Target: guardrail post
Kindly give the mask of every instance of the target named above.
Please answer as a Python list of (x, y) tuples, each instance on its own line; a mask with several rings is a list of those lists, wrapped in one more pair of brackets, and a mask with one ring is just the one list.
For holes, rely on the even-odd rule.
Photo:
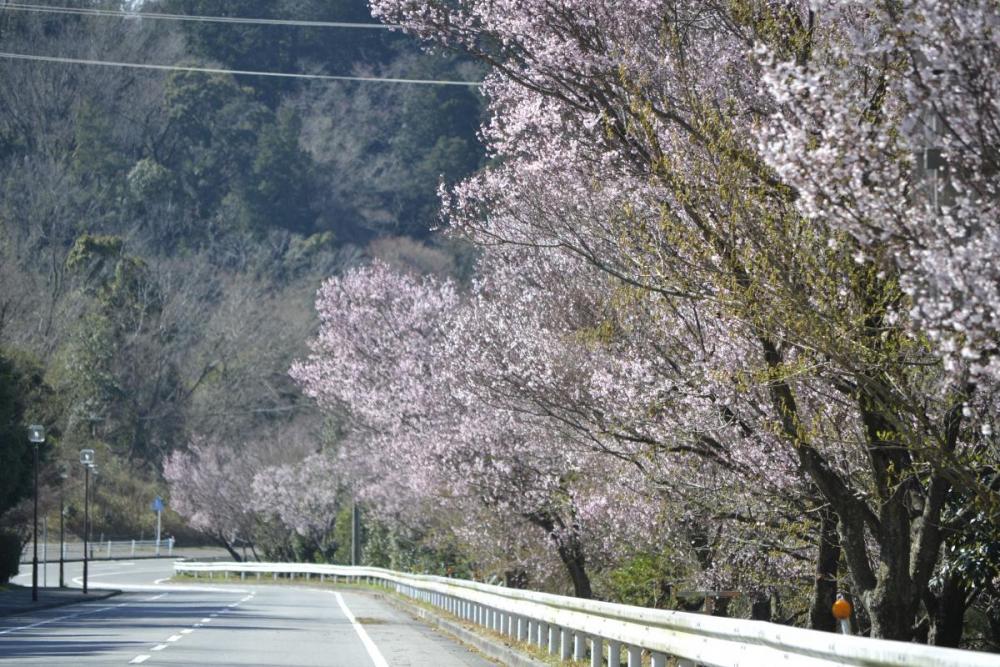
[(256, 576), (257, 581), (260, 581), (261, 579), (261, 573), (257, 571)]
[(110, 539), (107, 542), (107, 558), (110, 559), (111, 557), (112, 547), (112, 543)]
[(528, 638), (528, 619), (519, 615), (516, 619), (516, 637), (518, 641), (524, 641), (527, 636)]
[(134, 558), (135, 556), (135, 552), (136, 542), (133, 538), (131, 541), (131, 557)]
[(535, 642), (539, 648), (545, 648), (548, 636), (548, 627), (547, 623), (539, 621), (536, 625), (536, 635)]
[(608, 641), (608, 651), (609, 655), (608, 662), (609, 667), (620, 667), (621, 657), (621, 646), (620, 642), (614, 641)]
[(642, 654), (642, 648), (638, 646), (628, 646), (628, 659), (627, 663), (628, 667), (642, 667), (642, 662), (641, 658)]
[(552, 655), (556, 654), (558, 650), (558, 643), (559, 633), (558, 635), (559, 628), (551, 624), (548, 628), (548, 653)]
[(585, 635), (580, 632), (575, 632), (573, 638), (573, 660), (583, 661), (586, 657), (586, 650)]
[(651, 656), (651, 667), (666, 667), (666, 656), (660, 653), (653, 652)]
[(560, 628), (560, 651), (559, 655), (562, 660), (568, 660), (572, 653), (572, 634), (570, 630), (566, 628)]
[(245, 571), (241, 571), (240, 575), (241, 581), (245, 581), (246, 576), (246, 572)]
[[(603, 667), (603, 640), (599, 637), (591, 637), (591, 662), (590, 660), (591, 667)], [(608, 667), (618, 667), (616, 666), (612, 666), (610, 662)]]

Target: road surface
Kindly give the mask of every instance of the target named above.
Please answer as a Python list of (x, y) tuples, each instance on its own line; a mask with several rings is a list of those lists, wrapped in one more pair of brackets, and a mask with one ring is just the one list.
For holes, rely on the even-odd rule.
[[(0, 618), (0, 665), (158, 665), (269, 666), (276, 665), (360, 667), (375, 666), (487, 667), (495, 664), (441, 635), (377, 597), (362, 591), (312, 587), (228, 584), (172, 584), (165, 582), (173, 573), (172, 560), (141, 560), (131, 561), (90, 563), (90, 587), (124, 589), (124, 594), (103, 600)], [(66, 579), (80, 585), (81, 564), (66, 564)], [(30, 567), (23, 568), (15, 583), (30, 586)], [(58, 569), (49, 569), (48, 584), (58, 583)]]

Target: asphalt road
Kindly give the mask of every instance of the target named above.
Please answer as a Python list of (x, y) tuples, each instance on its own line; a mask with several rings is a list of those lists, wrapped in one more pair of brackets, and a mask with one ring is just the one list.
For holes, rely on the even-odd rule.
[[(311, 587), (230, 584), (214, 585), (164, 583), (173, 573), (171, 560), (130, 561), (90, 563), (90, 588), (118, 588), (127, 592), (109, 599), (0, 618), (0, 665), (111, 665), (140, 664), (269, 666), (274, 665), (364, 667), (370, 666), (485, 667), (495, 664), (455, 643), (373, 595), (357, 590), (334, 590)], [(66, 578), (79, 586), (81, 564), (66, 564)], [(15, 583), (30, 585), (30, 568), (23, 568)], [(48, 571), (49, 585), (58, 584), (58, 569)]]

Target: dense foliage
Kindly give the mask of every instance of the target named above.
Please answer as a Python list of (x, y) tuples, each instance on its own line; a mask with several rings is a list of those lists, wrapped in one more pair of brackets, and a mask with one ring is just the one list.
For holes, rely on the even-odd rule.
[[(77, 452), (85, 446), (97, 450), (92, 536), (138, 538), (152, 531), (151, 499), (166, 492), (162, 469), (172, 450), (197, 460), (204, 442), (260, 443), (290, 432), (309, 446), (286, 445), (274, 459), (251, 453), (259, 468), (275, 465), (260, 488), (265, 499), (301, 469), (306, 478), (326, 469), (322, 451), (337, 441), (337, 418), (316, 413), (287, 376), (287, 369), (316, 325), (310, 302), (321, 280), (369, 254), (453, 266), (452, 254), (424, 245), (437, 222), (439, 179), (455, 181), (477, 169), (484, 155), (476, 136), (482, 101), (475, 88), (337, 82), (5, 61), (0, 77), (0, 323), (0, 521), (24, 535), (31, 525), (21, 500), (30, 489), (30, 451), (23, 435), (29, 419), (42, 421), (51, 433), (42, 453), (42, 511), (56, 520), (62, 470), (70, 473), (64, 487), (70, 532), (82, 534), (82, 475)], [(483, 69), (457, 56), (423, 56), (414, 40), (400, 32), (176, 21), (0, 9), (0, 37), (5, 51), (89, 59), (259, 71), (415, 78), (479, 79)], [(373, 23), (363, 0), (337, 2), (166, 0), (134, 2), (75, 0), (66, 6), (149, 12)], [(259, 519), (235, 533), (194, 521), (195, 528), (230, 545), (250, 543), (279, 555), (301, 524), (252, 502), (245, 509)], [(297, 555), (335, 552), (316, 531), (332, 526), (332, 515), (311, 532)], [(183, 540), (204, 539), (168, 510), (165, 529)], [(168, 508), (186, 508), (180, 497), (168, 500)]]

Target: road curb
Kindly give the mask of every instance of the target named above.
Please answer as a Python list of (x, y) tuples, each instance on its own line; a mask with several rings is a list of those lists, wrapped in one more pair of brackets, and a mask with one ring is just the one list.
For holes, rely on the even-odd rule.
[(81, 597), (70, 599), (38, 604), (30, 604), (7, 610), (0, 609), (0, 617), (5, 617), (27, 612), (31, 612), (44, 610), (77, 604), (85, 602), (104, 600), (118, 595), (123, 592), (119, 590), (105, 590), (95, 593), (88, 593), (86, 597)]
[(479, 634), (455, 622), (440, 616), (433, 612), (394, 596), (376, 593), (376, 596), (436, 627), (470, 645), (488, 657), (499, 661), (508, 667), (551, 667), (546, 663), (535, 659), (514, 648)]

